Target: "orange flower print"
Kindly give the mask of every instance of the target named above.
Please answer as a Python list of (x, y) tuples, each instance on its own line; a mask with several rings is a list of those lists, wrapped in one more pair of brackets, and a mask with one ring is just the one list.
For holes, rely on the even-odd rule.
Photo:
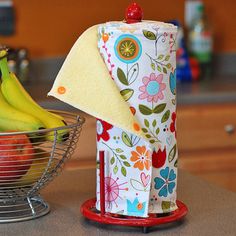
[(145, 146), (137, 146), (136, 149), (136, 151), (132, 151), (131, 153), (132, 155), (130, 159), (133, 162), (135, 162), (133, 166), (134, 168), (138, 168), (141, 172), (145, 167), (148, 171), (150, 169), (151, 165), (151, 152), (148, 150), (147, 150)]

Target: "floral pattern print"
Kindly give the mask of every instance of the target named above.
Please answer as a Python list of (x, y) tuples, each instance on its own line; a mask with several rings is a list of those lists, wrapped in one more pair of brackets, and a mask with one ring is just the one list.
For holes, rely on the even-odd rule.
[(176, 174), (175, 174), (173, 169), (172, 168), (169, 172), (169, 167), (165, 167), (167, 168), (161, 170), (160, 173), (160, 174), (162, 178), (158, 177), (157, 176), (154, 180), (155, 184), (155, 189), (160, 190), (158, 194), (161, 197), (167, 197), (168, 194), (172, 194), (176, 184), (175, 185)]
[(161, 74), (157, 76), (156, 77), (155, 73), (151, 73), (149, 77), (147, 77), (147, 76), (142, 79), (144, 85), (139, 88), (139, 89), (142, 93), (139, 96), (140, 100), (147, 99), (148, 102), (157, 102), (159, 98), (161, 101), (164, 97), (164, 96), (163, 92), (166, 87), (166, 86), (163, 82), (162, 84), (163, 79), (163, 75)]
[(134, 216), (143, 216), (145, 208), (146, 202), (139, 202), (138, 198), (136, 197), (132, 203), (130, 200), (127, 200), (127, 212), (133, 215)]
[(112, 129), (113, 127), (114, 126), (100, 119), (97, 119), (97, 141), (100, 141), (100, 139), (104, 139), (102, 140), (107, 141), (110, 139), (110, 134), (109, 136), (108, 130)]
[(169, 79), (170, 89), (173, 95), (177, 94), (176, 93), (176, 71), (175, 69), (173, 74), (171, 71)]
[(119, 183), (119, 178), (115, 179), (113, 179), (111, 175), (109, 177), (105, 177), (104, 183), (105, 185), (105, 196), (106, 208), (110, 208), (114, 203), (117, 207), (117, 200), (120, 196), (120, 192), (123, 191), (128, 191), (128, 188), (124, 186), (128, 183), (124, 182), (125, 183)]
[(170, 131), (174, 133), (176, 138), (176, 127), (175, 129), (176, 125), (176, 112), (173, 112), (171, 116), (171, 119), (172, 121), (170, 125)]
[[(176, 34), (176, 29), (167, 27), (165, 31), (161, 25), (154, 23), (127, 24), (120, 22), (113, 23), (109, 22), (99, 27), (98, 40), (98, 48), (114, 83), (128, 108), (137, 121), (131, 125), (133, 129), (140, 130), (142, 136), (102, 122), (98, 119), (97, 126), (97, 160), (99, 164), (99, 150), (105, 150), (105, 175), (107, 182), (106, 196), (107, 212), (131, 216), (148, 217), (149, 213), (155, 213), (171, 212), (177, 209), (176, 202), (177, 165), (178, 155), (175, 135), (176, 123), (176, 101), (175, 52), (169, 52), (175, 48), (170, 45)], [(99, 168), (97, 168), (97, 199), (96, 208), (100, 210), (100, 203)]]
[(126, 34), (125, 35), (121, 35), (116, 41), (115, 46), (115, 51), (116, 55), (122, 62), (129, 63), (133, 63), (138, 60), (141, 55), (142, 51), (142, 47), (141, 44), (137, 38), (132, 35)]
[(147, 151), (145, 146), (137, 146), (136, 149), (136, 151), (132, 151), (131, 153), (132, 155), (130, 159), (134, 163), (133, 167), (136, 168), (137, 168), (141, 171), (145, 169), (149, 170), (151, 165), (151, 153), (148, 149)]
[(155, 151), (153, 151), (152, 158), (152, 166), (156, 168), (160, 168), (161, 167), (165, 164), (166, 160), (166, 146), (163, 150), (163, 152), (160, 148), (157, 152)]

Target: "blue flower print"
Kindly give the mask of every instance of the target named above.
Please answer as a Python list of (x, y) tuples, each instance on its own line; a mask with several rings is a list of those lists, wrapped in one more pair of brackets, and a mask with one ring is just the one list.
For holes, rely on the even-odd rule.
[(131, 201), (127, 199), (127, 211), (128, 215), (135, 216), (144, 216), (146, 204), (146, 202), (139, 202), (138, 198), (136, 197), (132, 203)]
[(160, 173), (160, 174), (162, 178), (157, 177), (154, 179), (155, 185), (155, 189), (160, 190), (158, 194), (161, 197), (167, 197), (168, 193), (171, 194), (173, 193), (173, 189), (174, 189), (176, 185), (175, 181), (176, 177), (176, 174), (175, 174), (173, 169), (172, 168), (169, 172), (169, 167), (165, 167), (167, 168), (161, 170)]

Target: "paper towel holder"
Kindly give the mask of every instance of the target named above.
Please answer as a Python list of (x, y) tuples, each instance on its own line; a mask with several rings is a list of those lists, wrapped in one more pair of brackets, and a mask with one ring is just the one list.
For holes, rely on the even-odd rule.
[(104, 160), (105, 158), (104, 151), (99, 151), (100, 183), (100, 207), (101, 211), (97, 211), (95, 206), (96, 204), (96, 198), (89, 199), (84, 202), (81, 207), (80, 210), (83, 216), (88, 219), (102, 224), (106, 224), (124, 226), (142, 227), (143, 233), (148, 233), (150, 227), (170, 223), (178, 221), (184, 217), (185, 217), (188, 212), (187, 206), (182, 202), (178, 200), (176, 202), (178, 209), (170, 213), (166, 214), (150, 214), (148, 218), (135, 217), (120, 215), (109, 213), (105, 211), (105, 183)]

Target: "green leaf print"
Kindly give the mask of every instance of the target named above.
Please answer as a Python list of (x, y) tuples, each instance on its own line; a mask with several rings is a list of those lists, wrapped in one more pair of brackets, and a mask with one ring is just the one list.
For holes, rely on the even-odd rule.
[(125, 152), (120, 148), (118, 148), (114, 150), (118, 153), (120, 153)]
[(174, 168), (175, 166), (177, 169), (178, 165), (178, 161), (177, 158), (174, 164)]
[(121, 90), (120, 93), (126, 102), (127, 101), (132, 97), (132, 96), (134, 92), (134, 90), (132, 89), (123, 89), (125, 90)]
[(149, 131), (145, 128), (142, 128), (142, 130), (145, 134), (146, 133)]
[(158, 60), (162, 60), (164, 57), (164, 55), (162, 54), (160, 54), (157, 59)]
[(161, 203), (162, 209), (164, 213), (169, 211), (170, 210), (171, 202), (169, 201), (162, 201), (162, 205)]
[(122, 166), (121, 169), (121, 173), (124, 174), (122, 175), (126, 177), (127, 173), (126, 169), (124, 169), (126, 168)]
[(168, 55), (165, 57), (165, 61), (168, 61), (170, 59), (170, 55)]
[(154, 119), (152, 123), (152, 126), (155, 127), (156, 127), (157, 121)]
[(155, 69), (155, 63), (151, 63), (151, 67), (154, 71)]
[(167, 74), (167, 70), (164, 66), (163, 69), (163, 73)]
[(115, 175), (118, 171), (118, 166), (116, 165), (113, 169), (113, 172)]
[(169, 118), (170, 116), (170, 110), (167, 110), (164, 114), (161, 120), (161, 124), (162, 123), (166, 122)]
[(142, 128), (143, 133), (144, 131), (145, 136), (149, 141), (151, 144), (156, 143), (160, 143), (160, 141), (158, 137), (159, 132), (160, 130), (158, 126), (156, 129), (157, 123), (156, 119), (153, 119), (155, 120), (149, 122), (147, 119), (144, 119), (144, 124), (146, 128)]
[(115, 160), (114, 156), (113, 156), (110, 161), (111, 165), (113, 165), (115, 161)]
[(158, 71), (161, 72), (161, 66), (158, 65), (157, 68)]
[(144, 119), (144, 123), (147, 128), (149, 127), (149, 121), (146, 119)]
[(132, 142), (130, 138), (127, 134), (128, 133), (122, 132), (122, 140), (126, 146), (131, 147), (133, 146)]
[(120, 158), (124, 160), (128, 159), (125, 157), (127, 156), (122, 155), (120, 155)]
[(147, 39), (152, 40), (156, 40), (156, 36), (153, 32), (145, 30), (143, 30), (143, 34)]
[(151, 115), (152, 114), (152, 110), (148, 107), (144, 105), (141, 105), (140, 103), (139, 108), (140, 112), (144, 115)]
[(125, 161), (123, 163), (126, 167), (130, 167), (131, 166), (129, 162)]
[[(110, 150), (113, 154), (112, 159), (111, 157), (110, 164), (115, 166), (113, 168), (113, 173), (116, 174), (119, 170), (119, 168), (122, 172), (122, 169), (125, 169), (125, 165), (126, 167), (130, 167), (130, 165), (127, 161), (127, 157), (124, 155), (119, 153), (123, 153), (124, 151), (120, 148), (113, 148), (106, 144), (107, 143), (102, 142), (106, 147), (110, 149)], [(123, 170), (122, 174), (123, 173), (126, 173), (126, 169), (125, 171)]]
[(170, 151), (168, 157), (168, 161), (171, 162), (173, 161), (176, 155), (176, 153), (177, 149), (176, 144), (175, 144)]
[(153, 109), (153, 113), (158, 114), (162, 112), (163, 112), (166, 107), (166, 103), (163, 103), (158, 105)]
[(167, 74), (167, 69), (171, 69), (172, 66), (170, 62), (169, 64), (168, 62), (170, 58), (170, 55), (166, 55), (166, 56), (162, 54), (161, 54), (156, 58), (153, 57), (147, 53), (145, 54), (149, 57), (151, 64), (152, 69), (155, 70), (155, 68), (160, 72), (162, 72), (166, 74)]
[(121, 68), (118, 68), (117, 71), (117, 76), (120, 82), (125, 85), (129, 85), (128, 81), (125, 74)]

